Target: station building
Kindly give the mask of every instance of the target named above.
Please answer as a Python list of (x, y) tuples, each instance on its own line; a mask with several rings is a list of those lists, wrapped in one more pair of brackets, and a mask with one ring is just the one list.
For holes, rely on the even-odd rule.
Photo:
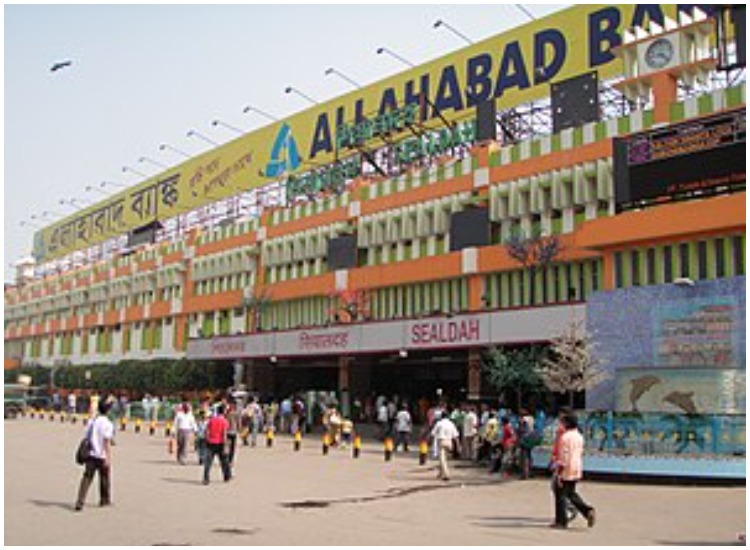
[[(574, 7), (502, 34), (269, 125), (183, 163), (40, 231), (34, 238), (34, 259), (20, 264), (17, 283), (5, 287), (5, 367), (75, 365), (167, 358), (221, 362), (252, 390), (276, 397), (300, 390), (340, 391), (343, 402), (375, 392), (416, 398), (437, 395), (474, 399), (487, 395), (481, 372), (481, 354), (490, 346), (522, 346), (548, 342), (578, 320), (586, 323), (611, 377), (586, 395), (588, 407), (615, 410), (745, 412), (745, 141), (744, 8), (611, 5)], [(516, 233), (557, 236), (562, 251), (534, 276), (510, 256), (503, 242)]]

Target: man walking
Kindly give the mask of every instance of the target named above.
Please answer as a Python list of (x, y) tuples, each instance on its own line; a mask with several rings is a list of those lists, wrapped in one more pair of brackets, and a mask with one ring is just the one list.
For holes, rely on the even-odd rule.
[(174, 425), (177, 441), (177, 459), (180, 464), (184, 465), (186, 462), (188, 444), (192, 436), (197, 430), (197, 425), (189, 403), (184, 401), (174, 419)]
[(563, 529), (567, 528), (568, 520), (566, 510), (566, 502), (568, 501), (586, 518), (589, 527), (593, 527), (595, 522), (595, 509), (585, 502), (576, 491), (576, 484), (582, 478), (583, 468), (582, 458), (584, 443), (583, 437), (578, 429), (577, 417), (571, 413), (562, 416), (561, 421), (565, 431), (560, 439), (559, 454), (559, 462), (557, 466), (556, 482), (554, 486), (555, 512), (555, 520), (551, 527)]
[(225, 411), (224, 405), (222, 404), (217, 407), (216, 412), (207, 423), (206, 432), (207, 455), (204, 464), (204, 469), (203, 484), (207, 486), (210, 482), (210, 471), (214, 457), (218, 455), (224, 479), (227, 483), (231, 478), (231, 472), (227, 456), (224, 449), (227, 437), (228, 426), (228, 422), (224, 415)]
[(404, 452), (408, 452), (408, 446), (412, 428), (412, 419), (406, 403), (402, 403), (401, 409), (396, 416), (396, 431), (397, 435), (396, 446), (396, 451), (400, 445), (403, 445)]
[(439, 450), (439, 469), (438, 478), (445, 481), (449, 480), (448, 460), (448, 455), (451, 451), (455, 440), (457, 442), (459, 437), (459, 433), (456, 427), (447, 414), (443, 414), (436, 423), (432, 431), (432, 435), (435, 440)]
[(86, 435), (91, 445), (91, 451), (84, 464), (84, 472), (80, 484), (75, 507), (76, 512), (82, 510), (88, 490), (95, 474), (98, 472), (100, 488), (100, 506), (107, 506), (111, 504), (111, 480), (110, 476), (111, 462), (111, 442), (114, 435), (114, 426), (107, 416), (111, 404), (101, 400), (98, 404), (98, 414), (88, 428)]

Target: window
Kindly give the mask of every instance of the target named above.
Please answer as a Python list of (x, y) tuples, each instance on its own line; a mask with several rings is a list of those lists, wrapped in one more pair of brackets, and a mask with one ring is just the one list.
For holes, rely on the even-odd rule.
[(665, 283), (671, 283), (674, 277), (673, 275), (672, 246), (666, 246), (663, 248), (664, 268), (664, 279)]
[(647, 284), (652, 285), (656, 284), (656, 252), (654, 248), (649, 248), (647, 251), (646, 258)]
[(640, 254), (638, 250), (632, 250), (631, 253), (631, 286), (638, 286), (641, 284), (640, 277)]
[(617, 288), (623, 288), (623, 276), (622, 253), (617, 251), (614, 255), (615, 286)]
[(690, 277), (690, 252), (688, 243), (682, 243), (679, 245), (680, 265), (680, 276), (685, 278)]
[(726, 276), (725, 254), (724, 247), (724, 239), (719, 238), (714, 240), (715, 255), (716, 277), (721, 278)]
[(699, 241), (698, 244), (698, 279), (705, 279), (708, 277), (707, 254), (707, 243), (704, 241)]
[(732, 253), (734, 272), (734, 276), (744, 275), (744, 253), (743, 238), (740, 236), (734, 236), (731, 241), (732, 245)]

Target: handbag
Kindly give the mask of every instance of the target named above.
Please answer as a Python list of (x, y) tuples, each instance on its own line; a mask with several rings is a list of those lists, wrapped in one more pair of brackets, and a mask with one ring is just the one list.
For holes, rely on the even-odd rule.
[(78, 465), (82, 465), (86, 463), (90, 456), (92, 452), (91, 436), (92, 428), (89, 428), (85, 437), (80, 442), (75, 455), (75, 460)]

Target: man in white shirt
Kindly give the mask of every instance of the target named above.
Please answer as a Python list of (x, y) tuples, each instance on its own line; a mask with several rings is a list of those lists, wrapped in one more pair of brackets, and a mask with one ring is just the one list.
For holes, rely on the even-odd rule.
[(478, 431), (478, 419), (474, 406), (469, 406), (463, 420), (463, 459), (474, 460), (474, 455), (475, 443)]
[(432, 436), (436, 441), (439, 451), (439, 461), (440, 465), (438, 478), (447, 481), (449, 478), (449, 474), (447, 458), (449, 452), (452, 450), (453, 442), (459, 438), (459, 433), (456, 427), (445, 412), (433, 427)]
[(114, 426), (107, 416), (111, 404), (102, 399), (98, 404), (98, 414), (87, 429), (86, 435), (89, 439), (91, 444), (91, 451), (88, 458), (84, 464), (84, 473), (80, 483), (77, 500), (75, 506), (75, 511), (80, 511), (83, 507), (88, 489), (97, 471), (99, 475), (100, 489), (100, 506), (106, 506), (111, 505), (110, 487), (111, 481), (110, 477), (111, 457), (111, 444), (114, 434)]
[(180, 464), (184, 465), (186, 462), (188, 445), (191, 437), (197, 430), (197, 425), (189, 403), (183, 402), (176, 415), (174, 421), (174, 427), (177, 440), (177, 459)]
[(412, 420), (406, 404), (402, 404), (401, 409), (396, 415), (396, 430), (397, 434), (396, 449), (398, 449), (399, 445), (403, 445), (404, 452), (408, 452), (408, 445), (410, 436), (412, 429)]

